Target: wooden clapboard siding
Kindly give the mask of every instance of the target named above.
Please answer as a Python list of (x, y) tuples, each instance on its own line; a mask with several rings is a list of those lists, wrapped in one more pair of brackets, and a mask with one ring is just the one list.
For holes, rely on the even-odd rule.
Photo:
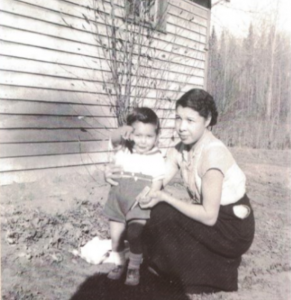
[[(11, 144), (2, 144), (0, 148), (0, 158), (4, 158), (27, 157), (32, 156), (55, 155), (69, 154), (86, 153), (95, 153), (104, 152), (108, 151), (109, 144), (108, 140), (96, 140), (92, 141), (65, 142), (46, 142), (26, 143), (22, 143), (20, 148), (19, 143)], [(160, 147), (165, 147), (169, 146), (172, 142), (171, 138), (161, 138), (159, 144)]]
[[(59, 77), (67, 79), (84, 80), (87, 82), (100, 82), (100, 72), (103, 72), (103, 80), (109, 81), (112, 76), (109, 71), (102, 71), (101, 69), (86, 69), (69, 66), (64, 66), (60, 64), (52, 64), (52, 63), (17, 57), (13, 57), (8, 55), (0, 56), (0, 69), (4, 70), (8, 70), (25, 73), (38, 74), (56, 77), (60, 78)], [(160, 81), (165, 82), (172, 81), (170, 82), (182, 83), (186, 81), (190, 74), (181, 73), (177, 74), (171, 73), (169, 77), (165, 80), (161, 78)], [(197, 80), (204, 77), (193, 74), (188, 81), (191, 84), (197, 84)], [(152, 79), (156, 79), (158, 75), (158, 70), (155, 72), (153, 72), (152, 76), (147, 76), (148, 80)], [(148, 68), (144, 67), (146, 68), (141, 68), (147, 72)]]
[(5, 144), (1, 145), (0, 152), (0, 157), (3, 158), (26, 157), (31, 156), (54, 155), (68, 154), (83, 153), (91, 153), (106, 152), (108, 149), (108, 141), (89, 141), (85, 142), (65, 142), (43, 143), (23, 143), (20, 148), (18, 144)]
[[(112, 129), (117, 127), (117, 122), (115, 117), (101, 116), (96, 117), (70, 116), (71, 117), (63, 116), (45, 116), (23, 115), (2, 115), (0, 122), (0, 128), (13, 129), (19, 129), (24, 128), (31, 129), (36, 128), (43, 129), (41, 128), (50, 129), (71, 129), (75, 128), (94, 129), (98, 129), (107, 128)], [(174, 119), (166, 119), (164, 123), (164, 127), (173, 127)]]
[[(28, 86), (32, 88), (36, 88), (49, 89), (52, 85), (55, 89), (65, 91), (69, 91), (69, 90), (81, 93), (86, 93), (90, 92), (95, 93), (100, 93), (104, 92), (104, 83), (100, 80), (92, 81), (88, 81), (81, 79), (77, 79), (67, 78), (55, 76), (50, 76), (25, 72), (19, 72), (3, 70), (0, 69), (2, 75), (0, 78), (0, 84), (6, 85), (17, 86)], [(147, 91), (146, 95), (149, 97), (154, 97), (157, 91), (167, 91), (175, 93), (180, 93), (181, 90), (186, 91), (194, 85), (199, 86), (203, 86), (203, 78), (194, 78), (195, 82), (191, 84), (187, 84), (182, 86), (179, 82), (160, 82), (157, 87), (151, 86), (139, 86), (139, 89)], [(115, 94), (112, 86), (111, 87), (113, 96)], [(133, 92), (134, 96), (138, 92)], [(110, 86), (108, 83), (107, 86)]]
[[(79, 54), (75, 54), (68, 52), (61, 52), (57, 50), (51, 49), (45, 49), (42, 47), (21, 44), (17, 42), (1, 40), (0, 54), (6, 57), (25, 59), (29, 61), (43, 62), (47, 62), (54, 68), (58, 68), (59, 72), (63, 70), (67, 75), (70, 74), (71, 68), (75, 69), (86, 74), (95, 72), (101, 69), (105, 72), (109, 71), (109, 67), (105, 60), (97, 57), (95, 58), (85, 58)], [(198, 77), (204, 76), (204, 61), (198, 61), (194, 69), (188, 66), (183, 66), (180, 71), (175, 68), (172, 69), (171, 75), (175, 76), (186, 75), (192, 74)], [(161, 66), (163, 66), (163, 62), (160, 62)], [(183, 50), (187, 52), (187, 49)], [(58, 67), (54, 66), (57, 65)]]
[[(97, 117), (101, 116), (106, 117), (112, 117), (112, 109), (115, 108), (108, 105), (96, 105), (70, 104), (66, 104), (55, 102), (51, 103), (47, 103), (35, 101), (6, 100), (0, 100), (0, 112), (3, 116), (8, 115), (20, 115), (22, 116), (27, 115), (50, 116), (57, 116), (90, 117)], [(156, 108), (155, 111), (160, 118), (166, 118), (170, 119), (174, 117), (174, 108)]]
[[(96, 33), (92, 32), (95, 28), (80, 29), (73, 25), (70, 25), (74, 28), (68, 28), (67, 22), (69, 22), (62, 17), (61, 22), (59, 16), (55, 21), (55, 23), (39, 19), (41, 18), (24, 16), (13, 12), (13, 15), (16, 20), (16, 22), (11, 21), (11, 13), (8, 8), (4, 10), (1, 10), (1, 14), (2, 24), (8, 27), (15, 28), (20, 28), (29, 32), (45, 34), (46, 36), (62, 38), (71, 41), (81, 42), (86, 45), (96, 46), (100, 38), (104, 44), (108, 41), (106, 24), (101, 23), (97, 24), (98, 29), (98, 38), (96, 38)], [(183, 49), (183, 46), (187, 46), (190, 50), (190, 47), (194, 49), (193, 53), (198, 53), (199, 51), (203, 51), (203, 47), (205, 43), (206, 37), (203, 30), (200, 32), (190, 31), (189, 29), (169, 23), (169, 30), (172, 34), (167, 35), (167, 39), (156, 39), (153, 45), (157, 48), (163, 49), (167, 45), (177, 41), (179, 45), (182, 37), (184, 37), (183, 42), (187, 45), (181, 44), (179, 49)], [(45, 29), (42, 33), (40, 29), (44, 22), (46, 24)], [(76, 32), (79, 38), (76, 40)], [(7, 2), (12, 0), (3, 0)], [(65, 17), (68, 19), (71, 17)]]
[[(0, 38), (2, 41), (15, 42), (25, 45), (29, 44), (41, 48), (50, 49), (72, 54), (82, 55), (87, 61), (87, 66), (89, 65), (88, 60), (96, 66), (106, 70), (109, 68), (102, 58), (102, 51), (98, 51), (98, 44), (88, 44), (82, 43), (81, 45), (79, 40), (70, 40), (66, 38), (62, 38), (55, 36), (44, 35), (43, 33), (32, 31), (34, 30), (21, 30), (12, 26), (0, 25), (1, 30), (0, 33)], [(191, 51), (191, 45), (186, 42), (186, 47), (183, 49), (175, 43), (172, 48), (172, 52), (158, 49), (158, 53), (155, 56), (161, 65), (163, 65), (163, 61), (167, 62), (170, 55), (175, 54), (175, 49), (182, 50), (184, 54), (179, 56), (175, 55), (176, 61), (171, 61), (176, 68), (181, 67), (204, 68), (204, 54), (197, 52), (194, 58), (186, 54)], [(56, 44), (56, 39), (61, 40)], [(108, 39), (104, 42), (108, 43)], [(184, 40), (180, 42), (183, 44)], [(1, 17), (1, 11), (0, 13), (0, 19)]]
[[(6, 85), (2, 84), (0, 90), (0, 99), (15, 100), (20, 99), (24, 101), (56, 102), (62, 104), (77, 104), (81, 105), (108, 104), (108, 99), (105, 93), (85, 92), (81, 92), (71, 91), (52, 89), (53, 88), (46, 89), (42, 89), (37, 87), (29, 86), (24, 86)], [(162, 107), (164, 103), (169, 104), (173, 107), (175, 99), (179, 98), (181, 91), (175, 98), (166, 96), (162, 95), (164, 97), (157, 96), (151, 98), (148, 96), (144, 98), (143, 105), (152, 107), (158, 100)], [(169, 102), (169, 99), (173, 101)]]
[(99, 153), (86, 153), (72, 154), (52, 155), (40, 156), (28, 157), (6, 158), (1, 158), (0, 172), (28, 170), (42, 169), (60, 167), (77, 166), (83, 164), (87, 165), (94, 164), (99, 164), (104, 163), (108, 161), (108, 153), (104, 152)]
[[(0, 130), (0, 136), (1, 144), (23, 143), (52, 142), (69, 142), (107, 140), (110, 134), (110, 129), (85, 129), (81, 128), (79, 129), (24, 129), (20, 129)], [(161, 138), (171, 138), (173, 135), (173, 129), (161, 129)]]
[[(57, 23), (58, 26), (65, 26), (65, 30), (66, 29), (68, 23), (69, 24), (74, 28), (75, 31), (77, 29), (83, 32), (86, 32), (84, 28), (89, 25), (86, 22), (81, 25), (80, 18), (76, 20), (80, 21), (77, 23), (72, 20), (70, 15), (66, 15), (67, 20), (66, 20), (63, 15), (65, 14), (59, 15), (61, 14), (57, 12), (54, 14), (56, 18), (52, 19), (46, 16), (46, 22), (48, 22), (53, 25)], [(21, 13), (20, 12), (28, 18), (32, 15), (34, 16), (34, 19), (30, 20), (30, 22), (24, 22), (27, 29), (31, 28), (32, 27), (34, 28), (36, 26), (29, 26), (29, 23), (34, 22), (34, 21), (41, 20), (42, 23), (44, 21), (38, 17), (38, 20), (35, 16), (36, 14), (37, 13), (32, 10), (36, 10), (36, 6), (32, 6), (33, 8), (34, 9), (30, 8), (31, 11), (27, 12), (27, 8), (25, 6), (25, 11), (19, 4), (16, 8), (11, 8), (11, 3), (10, 5), (6, 4), (3, 9), (4, 15), (3, 17), (5, 21), (5, 12), (11, 12), (11, 11), (17, 16), (17, 12)], [(162, 43), (160, 39), (159, 42), (157, 38), (158, 43), (155, 43), (155, 47), (159, 49), (159, 46), (163, 49), (171, 44), (168, 39), (167, 43)], [(180, 25), (180, 29), (183, 29), (183, 31), (186, 38), (193, 37), (195, 36), (193, 34), (189, 34), (187, 27), (188, 26), (182, 27)], [(102, 31), (105, 37), (106, 31), (105, 26), (101, 25), (103, 24), (98, 24), (98, 30), (101, 34)], [(203, 27), (203, 31), (201, 28), (198, 32), (199, 32), (199, 40), (201, 43), (201, 37), (206, 35), (205, 34), (205, 27)], [(189, 45), (188, 48), (187, 52), (193, 56), (191, 52), (192, 47), (193, 48), (197, 48), (197, 45)], [(185, 44), (186, 44), (184, 40), (183, 43), (177, 43), (181, 46), (177, 49), (182, 52)], [(88, 33), (92, 36), (95, 37), (92, 33), (92, 28), (89, 28), (87, 32)], [(177, 25), (175, 25), (175, 33), (177, 30)], [(56, 31), (52, 28), (51, 31), (53, 33)], [(85, 14), (89, 13), (88, 12), (88, 10), (84, 11)], [(94, 38), (93, 44), (95, 47), (95, 38)], [(8, 19), (8, 23), (5, 24), (8, 25), (10, 19)], [(4, 3), (5, 4), (8, 0), (5, 0)], [(182, 31), (180, 30), (180, 34), (182, 34)], [(25, 15), (23, 11), (27, 13)], [(176, 52), (175, 48), (173, 51)], [(19, 8), (17, 11), (17, 7), (19, 7)], [(190, 32), (193, 33), (193, 30)], [(204, 54), (204, 51), (201, 53)], [(71, 36), (67, 36), (68, 38)], [(84, 19), (83, 16), (82, 19)], [(80, 28), (77, 27), (80, 26)], [(82, 41), (85, 42), (87, 41)]]
[(0, 128), (12, 129), (29, 128), (27, 129), (40, 128), (54, 129), (52, 128), (60, 129), (83, 128), (88, 129), (111, 128), (116, 128), (117, 126), (116, 118), (112, 117), (105, 116), (93, 117), (85, 117), (69, 116), (71, 117), (63, 116), (43, 116), (21, 115), (2, 115), (0, 122)]
[[(110, 133), (117, 125), (117, 121), (113, 114), (113, 108), (104, 89), (104, 80), (108, 83), (111, 77), (107, 57), (96, 40), (96, 25), (98, 29), (98, 37), (102, 44), (111, 45), (106, 33), (110, 27), (101, 19), (95, 20), (91, 1), (65, 0), (1, 0), (0, 5), (0, 177), (1, 183), (8, 183), (14, 180), (23, 181), (25, 177), (38, 178), (40, 174), (63, 170), (69, 170), (91, 172), (108, 160), (107, 150)], [(151, 70), (151, 74), (137, 84), (146, 84), (150, 86), (140, 103), (154, 108), (161, 119), (162, 127), (160, 145), (163, 151), (176, 142), (173, 138), (175, 100), (184, 92), (194, 86), (204, 87), (206, 82), (207, 54), (206, 47), (209, 31), (209, 10), (186, 0), (169, 0), (166, 33), (157, 32), (151, 47), (155, 60), (155, 66)], [(121, 0), (116, 0), (117, 25), (122, 24), (123, 9)], [(109, 13), (110, 8), (108, 0), (104, 11)], [(160, 70), (167, 69), (167, 77)], [(133, 97), (140, 97), (137, 92)], [(144, 70), (149, 66), (143, 65)], [(136, 60), (136, 51), (133, 59)]]

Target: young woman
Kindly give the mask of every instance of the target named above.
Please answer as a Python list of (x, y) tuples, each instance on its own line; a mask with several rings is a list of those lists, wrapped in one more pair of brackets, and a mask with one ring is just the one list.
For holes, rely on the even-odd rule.
[[(202, 89), (192, 89), (183, 95), (176, 103), (176, 131), (182, 141), (173, 148), (168, 151), (166, 163), (166, 175), (163, 183), (164, 187), (180, 170), (191, 200), (186, 202), (163, 191), (155, 192), (142, 208), (152, 208), (151, 218), (146, 225), (147, 239), (147, 257), (151, 267), (164, 277), (179, 282), (188, 293), (206, 293), (220, 291), (235, 291), (238, 287), (238, 269), (242, 254), (248, 250), (253, 240), (254, 234), (254, 216), (246, 191), (245, 183), (246, 179), (244, 174), (225, 145), (210, 132), (209, 127), (216, 125), (218, 112), (212, 96)], [(110, 170), (107, 174), (108, 179), (113, 178)]]

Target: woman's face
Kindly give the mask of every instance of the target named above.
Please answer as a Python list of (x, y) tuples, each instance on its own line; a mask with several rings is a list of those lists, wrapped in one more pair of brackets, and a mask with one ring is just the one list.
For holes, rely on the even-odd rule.
[(186, 107), (178, 106), (176, 110), (176, 116), (175, 127), (178, 134), (182, 142), (187, 145), (195, 144), (200, 139), (208, 125), (210, 124), (211, 118), (207, 119), (201, 116), (200, 116), (198, 112), (190, 108)]

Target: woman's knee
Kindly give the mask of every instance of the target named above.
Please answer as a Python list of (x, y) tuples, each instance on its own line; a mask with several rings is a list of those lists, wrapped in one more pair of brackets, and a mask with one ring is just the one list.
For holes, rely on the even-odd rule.
[(167, 222), (174, 221), (172, 220), (179, 219), (180, 216), (181, 218), (181, 213), (180, 213), (174, 208), (168, 204), (166, 203), (160, 203), (152, 209), (151, 214), (151, 220), (156, 220), (160, 222), (162, 221)]

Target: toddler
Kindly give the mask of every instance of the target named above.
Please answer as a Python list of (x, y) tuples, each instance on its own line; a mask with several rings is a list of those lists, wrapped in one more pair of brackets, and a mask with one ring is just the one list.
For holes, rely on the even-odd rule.
[(149, 186), (148, 197), (154, 192), (161, 189), (165, 171), (165, 166), (163, 157), (160, 151), (156, 146), (160, 129), (159, 119), (153, 110), (146, 107), (134, 108), (132, 113), (127, 116), (127, 125), (121, 127), (114, 131), (111, 137), (111, 142), (113, 147), (116, 151), (114, 158), (115, 165), (122, 166), (122, 172), (115, 175), (120, 175), (117, 186), (111, 186), (107, 202), (104, 208), (104, 214), (109, 219), (112, 244), (112, 254), (116, 263), (116, 267), (108, 274), (108, 278), (115, 280), (120, 279), (122, 275), (126, 270), (126, 262), (124, 252), (124, 240), (127, 239), (129, 244), (129, 260), (125, 284), (130, 285), (139, 285), (140, 277), (139, 269), (142, 262), (142, 242), (141, 237), (146, 220), (150, 218), (150, 210), (141, 208), (138, 204), (139, 195)]

